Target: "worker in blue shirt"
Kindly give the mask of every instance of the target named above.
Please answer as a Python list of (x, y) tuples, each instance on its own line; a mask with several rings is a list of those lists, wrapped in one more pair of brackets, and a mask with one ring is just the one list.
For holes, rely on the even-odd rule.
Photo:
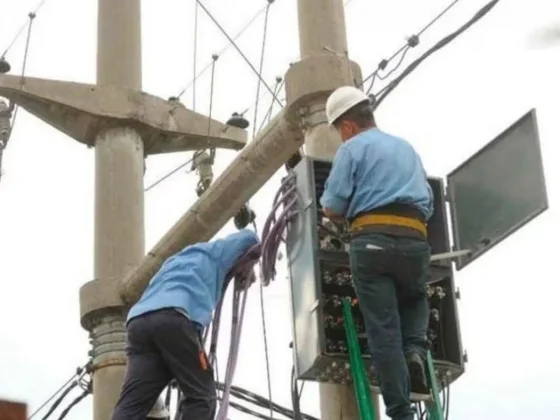
[(201, 339), (201, 331), (210, 324), (213, 312), (221, 297), (225, 278), (248, 249), (260, 241), (252, 230), (243, 229), (222, 239), (188, 246), (165, 261), (157, 274), (153, 277), (139, 301), (130, 309), (127, 319), (127, 371), (120, 397), (113, 414), (113, 420), (145, 420), (158, 397), (171, 380), (175, 379), (185, 397), (181, 411), (183, 419), (214, 420), (216, 406), (216, 392), (212, 368), (209, 364)]
[(428, 346), (427, 335), (429, 312), (426, 290), (431, 250), (427, 240), (427, 221), (433, 213), (433, 194), (420, 158), (411, 145), (405, 140), (382, 132), (376, 126), (370, 98), (356, 87), (344, 86), (334, 91), (327, 100), (326, 111), (329, 124), (337, 130), (343, 141), (336, 154), (320, 202), (326, 216), (336, 221), (345, 219), (349, 222), (351, 238), (350, 249), (350, 262), (353, 281), (365, 324), (372, 361), (376, 370), (388, 416), (394, 420), (412, 420), (414, 415), (410, 400), (410, 392), (428, 394), (425, 370), (425, 360)]

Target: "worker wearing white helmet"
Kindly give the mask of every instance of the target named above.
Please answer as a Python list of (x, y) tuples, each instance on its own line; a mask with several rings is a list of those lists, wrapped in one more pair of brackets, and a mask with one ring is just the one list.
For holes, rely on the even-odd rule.
[(320, 201), (325, 215), (334, 220), (345, 219), (350, 223), (351, 242), (350, 247), (350, 262), (354, 286), (364, 318), (372, 360), (376, 370), (388, 416), (394, 420), (413, 420), (414, 415), (409, 396), (411, 391), (423, 394), (428, 393), (425, 369), (425, 361), (428, 343), (426, 338), (429, 318), (429, 310), (426, 292), (431, 249), (427, 241), (426, 225), (433, 212), (433, 195), (420, 158), (411, 145), (403, 139), (385, 133), (377, 128), (370, 99), (365, 93), (355, 87), (345, 86), (334, 91), (327, 100), (326, 111), (329, 124), (338, 131), (343, 142), (337, 152)]

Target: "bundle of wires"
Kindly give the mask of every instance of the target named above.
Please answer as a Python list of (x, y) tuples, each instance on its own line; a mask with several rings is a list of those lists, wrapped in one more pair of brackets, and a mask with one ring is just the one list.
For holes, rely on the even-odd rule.
[[(209, 360), (213, 367), (216, 365), (216, 355), (223, 300), (228, 287), (233, 280), (234, 285), (232, 309), (232, 326), (230, 340), (230, 346), (226, 370), (225, 382), (223, 390), (222, 400), (217, 417), (218, 420), (225, 420), (227, 417), (227, 412), (229, 404), (229, 398), (238, 357), (238, 352), (243, 323), (244, 314), (246, 305), (248, 289), (255, 280), (255, 275), (253, 270), (254, 266), (258, 261), (261, 255), (261, 244), (252, 247), (240, 258), (235, 266), (226, 277), (223, 288), (222, 297), (218, 303), (215, 313), (210, 334), (211, 338), (209, 356)], [(208, 329), (204, 335), (206, 340)]]
[[(296, 177), (295, 172), (289, 171), (287, 176), (282, 179), (281, 186), (274, 199), (272, 209), (265, 222), (262, 235), (262, 262), (261, 267), (262, 273), (262, 280), (265, 286), (269, 285), (271, 281), (275, 278), (276, 272), (275, 266), (278, 250), (283, 240), (283, 235), (289, 222), (292, 221), (297, 213), (297, 204)], [(277, 219), (276, 214), (282, 205), (283, 207), (281, 212)]]
[[(263, 409), (268, 409), (272, 406), (273, 412), (291, 419), (304, 420), (319, 420), (316, 418), (309, 415), (298, 413), (280, 405), (270, 401), (264, 397), (252, 392), (237, 386), (231, 386), (231, 396), (235, 397)], [(270, 418), (256, 412), (238, 403), (232, 402), (230, 400), (229, 404), (233, 407), (248, 414), (250, 414), (260, 418), (268, 419)], [(222, 383), (217, 383), (218, 389), (223, 390), (226, 386)]]
[(82, 393), (71, 402), (60, 414), (58, 418), (60, 420), (64, 419), (72, 409), (75, 406), (90, 394), (92, 393), (92, 383), (90, 378), (86, 380), (85, 376), (91, 373), (91, 362), (82, 367), (78, 368), (72, 378), (61, 388), (44, 404), (29, 417), (29, 419), (33, 418), (40, 411), (57, 395), (60, 394), (50, 407), (46, 413), (42, 418), (42, 420), (48, 420), (51, 416), (69, 394), (73, 390), (78, 387), (82, 388)]

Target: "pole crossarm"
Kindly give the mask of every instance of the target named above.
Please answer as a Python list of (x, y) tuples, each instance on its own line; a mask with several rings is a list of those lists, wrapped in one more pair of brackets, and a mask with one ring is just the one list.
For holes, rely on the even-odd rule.
[(165, 260), (189, 244), (210, 239), (237, 213), (238, 209), (252, 197), (303, 143), (303, 133), (298, 126), (289, 122), (282, 110), (258, 135), (255, 139), (246, 146), (201, 197), (164, 236), (144, 258), (138, 267), (130, 272), (122, 281), (120, 287), (121, 296), (126, 303), (132, 304), (140, 297), (146, 286)]
[(135, 129), (142, 137), (146, 155), (189, 151), (206, 148), (242, 149), (247, 141), (247, 131), (210, 119), (206, 116), (147, 93), (114, 86), (103, 86), (27, 77), (22, 81), (20, 76), (0, 75), (0, 96), (6, 97), (32, 114), (76, 140), (91, 147), (95, 145), (97, 135), (106, 129), (127, 126)]

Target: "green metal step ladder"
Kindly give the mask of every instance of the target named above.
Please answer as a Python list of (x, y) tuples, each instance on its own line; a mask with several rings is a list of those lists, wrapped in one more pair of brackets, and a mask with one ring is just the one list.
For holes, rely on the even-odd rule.
[[(360, 348), (356, 329), (351, 310), (351, 304), (349, 299), (343, 299), (343, 315), (350, 360), (350, 365), (357, 402), (358, 410), (361, 420), (376, 420), (371, 397), (370, 387)], [(428, 382), (431, 394), (427, 399), (422, 399), (427, 407), (428, 415), (427, 420), (444, 420), (442, 406), (439, 395), (439, 390), (432, 356), (429, 350), (427, 354)]]

